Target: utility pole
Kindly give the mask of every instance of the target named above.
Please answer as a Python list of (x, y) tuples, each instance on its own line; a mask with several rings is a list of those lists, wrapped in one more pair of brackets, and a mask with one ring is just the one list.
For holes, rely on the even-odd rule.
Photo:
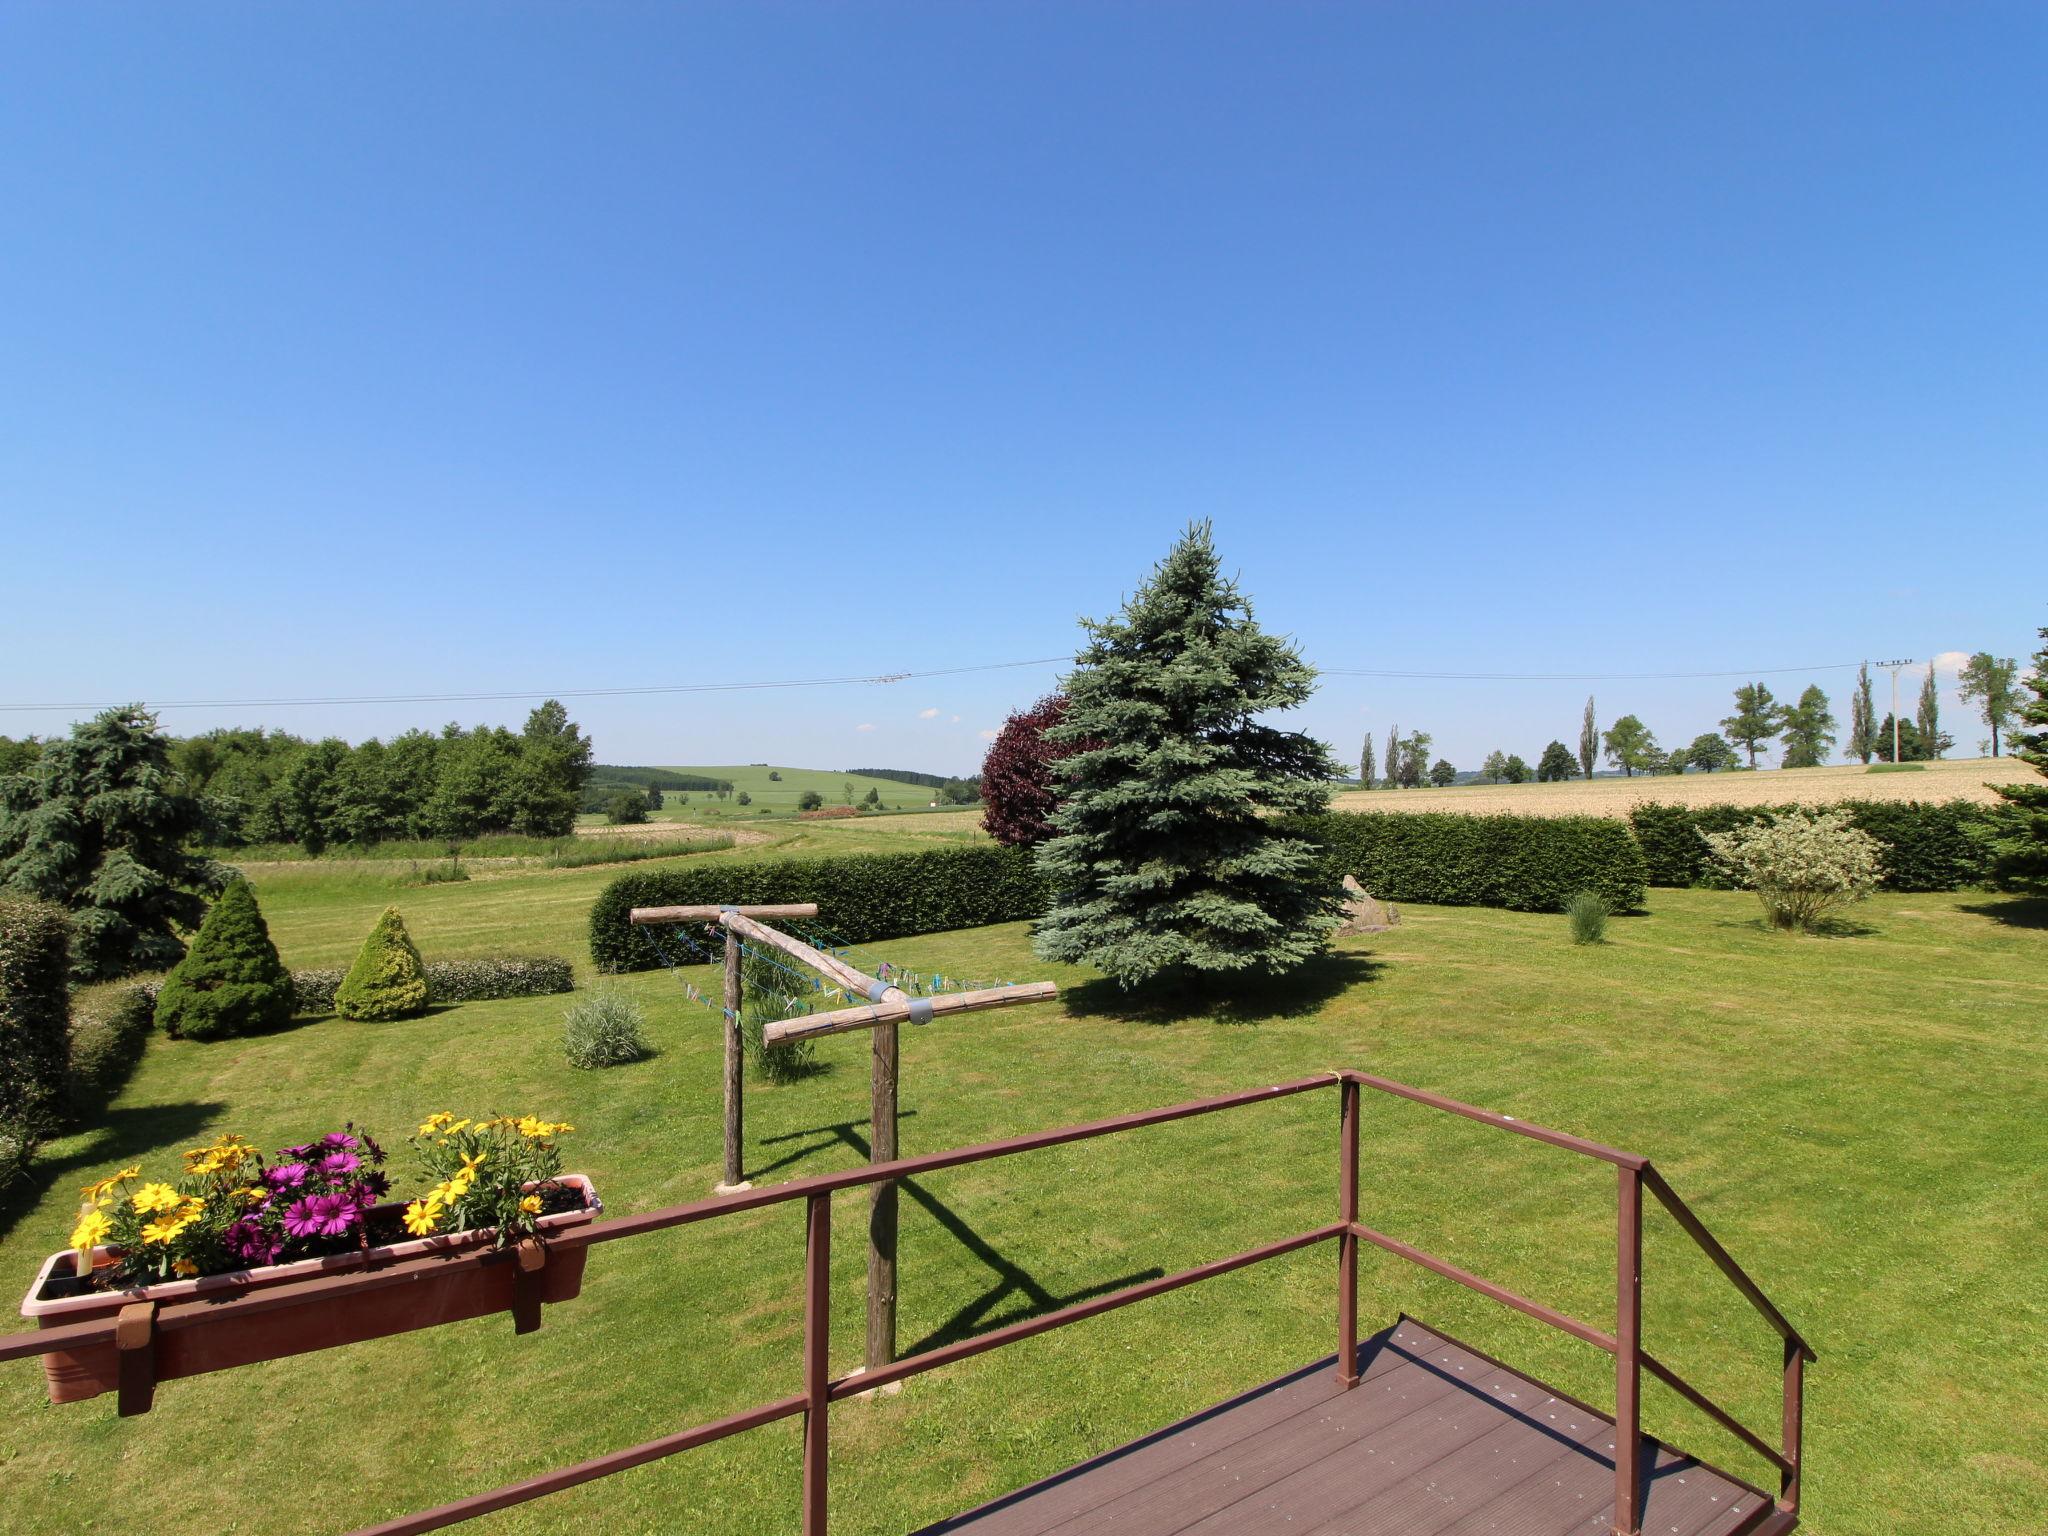
[(1900, 724), (1898, 682), (1900, 670), (1915, 664), (1912, 658), (1906, 658), (1879, 662), (1872, 664), (1891, 673), (1891, 715), (1893, 727), (1892, 735), (1893, 755), (1891, 761), (1895, 765), (1899, 762), (1900, 742)]

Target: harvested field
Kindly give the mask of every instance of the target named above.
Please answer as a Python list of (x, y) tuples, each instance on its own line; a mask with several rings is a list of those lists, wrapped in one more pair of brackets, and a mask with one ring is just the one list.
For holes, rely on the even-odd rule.
[(648, 839), (682, 841), (710, 837), (731, 837), (736, 846), (747, 846), (772, 840), (769, 832), (741, 827), (715, 827), (675, 821), (651, 821), (646, 823), (615, 825), (601, 823), (577, 824), (573, 835), (586, 838), (622, 840), (643, 840)]
[(1846, 800), (1965, 801), (1982, 804), (2000, 803), (1990, 784), (2028, 782), (2038, 777), (2025, 762), (2010, 758), (1939, 761), (1895, 771), (1872, 772), (1860, 764), (1804, 769), (1602, 778), (1550, 784), (1494, 785), (1479, 783), (1445, 789), (1352, 791), (1335, 796), (1334, 809), (1411, 812), (1442, 811), (1550, 816), (1589, 815), (1625, 817), (1633, 805), (1649, 802), (1689, 806), (1783, 804), (1824, 805)]

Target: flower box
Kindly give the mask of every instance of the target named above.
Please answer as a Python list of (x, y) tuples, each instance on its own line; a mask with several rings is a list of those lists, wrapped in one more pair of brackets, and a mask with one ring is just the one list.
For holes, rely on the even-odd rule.
[[(161, 1330), (150, 1343), (152, 1381), (184, 1377), (371, 1339), (513, 1309), (519, 1265), (511, 1260), (428, 1273), (402, 1284), (327, 1291), (288, 1306), (253, 1313), (234, 1322)], [(71, 1249), (51, 1255), (41, 1267), (19, 1311), (45, 1329), (114, 1319), (133, 1304), (226, 1300), (303, 1280), (376, 1271), (395, 1262), (475, 1249), (493, 1240), (491, 1228), (430, 1236), (323, 1257), (229, 1273), (53, 1299), (40, 1299), (46, 1282), (76, 1263)], [(112, 1342), (44, 1355), (47, 1389), (52, 1403), (82, 1402), (120, 1385), (120, 1352)], [(540, 1302), (568, 1301), (579, 1295), (587, 1251), (582, 1244), (549, 1251), (537, 1274)], [(540, 1237), (589, 1223), (603, 1210), (587, 1176), (569, 1173), (553, 1181), (582, 1192), (585, 1208), (543, 1215), (534, 1223)], [(379, 1208), (395, 1214), (402, 1204)], [(98, 1248), (95, 1261), (111, 1256)]]

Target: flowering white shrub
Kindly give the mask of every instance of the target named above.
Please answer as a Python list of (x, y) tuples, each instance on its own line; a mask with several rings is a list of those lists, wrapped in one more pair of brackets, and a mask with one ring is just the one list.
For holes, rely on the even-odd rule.
[(1866, 898), (1881, 878), (1884, 844), (1853, 826), (1846, 811), (1811, 812), (1795, 810), (1725, 832), (1701, 834), (1716, 862), (1734, 882), (1757, 893), (1771, 922), (1782, 928), (1815, 929), (1835, 910)]

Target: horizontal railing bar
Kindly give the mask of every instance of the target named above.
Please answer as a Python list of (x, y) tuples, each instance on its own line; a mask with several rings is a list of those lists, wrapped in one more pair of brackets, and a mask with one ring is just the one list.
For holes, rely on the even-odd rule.
[(654, 925), (697, 921), (716, 922), (724, 912), (733, 911), (750, 918), (768, 917), (799, 918), (816, 917), (819, 908), (814, 903), (746, 905), (735, 907), (716, 905), (693, 905), (635, 908), (629, 910), (629, 924)]
[(1744, 1296), (1785, 1339), (1797, 1346), (1809, 1363), (1818, 1358), (1811, 1347), (1691, 1210), (1687, 1204), (1655, 1169), (1645, 1166), (1645, 1182), (1670, 1214)]
[(1178, 1273), (1137, 1284), (1100, 1297), (1093, 1298), (879, 1367), (835, 1379), (828, 1390), (832, 1400), (844, 1399), (1073, 1323), (1333, 1239), (1344, 1233), (1345, 1223), (1337, 1222)]
[(1623, 1167), (1639, 1170), (1648, 1167), (1648, 1160), (1640, 1155), (1622, 1151), (1585, 1139), (1366, 1073), (1347, 1070), (1341, 1076), (1374, 1089), (1601, 1160)]
[[(549, 1235), (548, 1250), (612, 1241), (833, 1192), (1181, 1120), (1336, 1086), (1339, 1078), (1334, 1073), (934, 1154), (875, 1164), (619, 1218), (598, 1221)], [(511, 1250), (473, 1249), (449, 1254), (399, 1261), (373, 1269), (355, 1269), (270, 1287), (225, 1300), (176, 1303), (160, 1307), (154, 1324), (160, 1330), (190, 1327), (300, 1304), (341, 1288), (360, 1293), (511, 1258)], [(0, 1336), (0, 1361), (113, 1343), (116, 1323), (111, 1317), (102, 1321)]]
[(1638, 1356), (1642, 1368), (1710, 1417), (1781, 1471), (1789, 1473), (1795, 1469), (1790, 1460), (1668, 1367), (1645, 1352)]
[(1388, 1251), (1561, 1330), (1612, 1354), (1618, 1352), (1619, 1344), (1614, 1337), (1552, 1308), (1530, 1300), (1425, 1252), (1364, 1225), (1353, 1223), (1352, 1230), (1359, 1236)]
[(357, 1530), (351, 1536), (408, 1536), (445, 1527), (629, 1469), (803, 1412), (806, 1400), (801, 1393), (698, 1426), (457, 1501)]

